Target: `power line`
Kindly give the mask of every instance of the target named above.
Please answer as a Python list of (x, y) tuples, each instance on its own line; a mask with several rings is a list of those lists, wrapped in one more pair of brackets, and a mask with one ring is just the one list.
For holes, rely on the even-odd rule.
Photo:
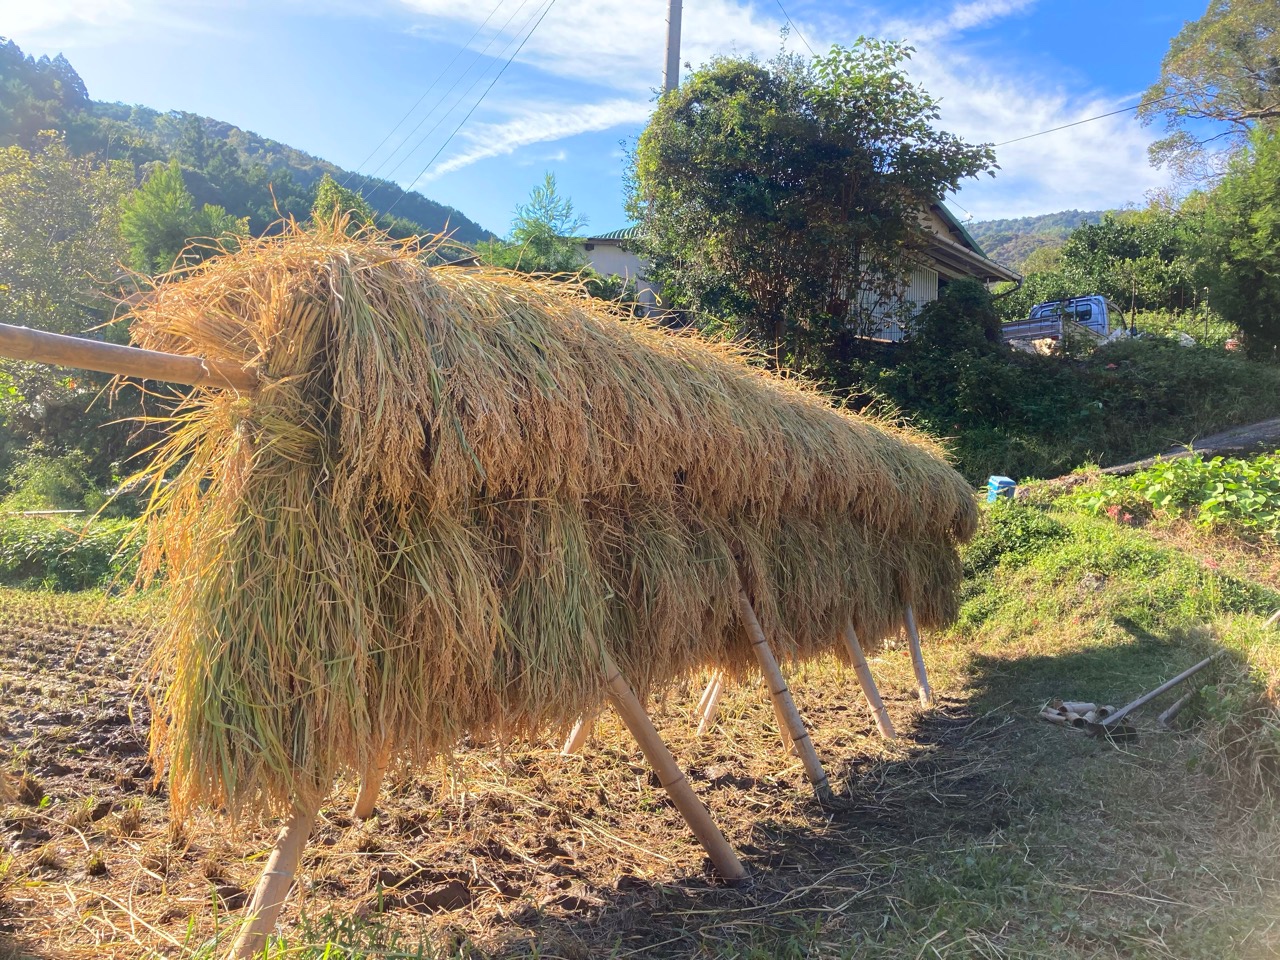
[[(450, 62), (439, 72), (416, 102), (404, 114), (378, 144), (343, 181), (342, 186), (345, 187), (391, 138), (404, 122), (405, 123), (453, 66), (462, 54), (467, 49), (506, 1), (499, 0), (485, 19), (462, 46), (458, 48)], [(434, 111), (435, 107), (427, 115)]]
[(1157, 104), (1175, 98), (1177, 93), (1154, 100), (1142, 101), (1135, 105), (1099, 115), (1019, 137), (992, 145), (997, 148), (1073, 127), (1100, 119), (1106, 118), (1133, 111), (1145, 106)]
[(781, 0), (774, 0), (786, 20), (793, 30), (809, 51), (811, 55), (816, 56), (815, 52), (785, 9), (782, 4)]
[(550, 0), (539, 17), (481, 95), (420, 172), (403, 190), (401, 194), (384, 213), (388, 214), (395, 206), (416, 184), (425, 174), (493, 88), (509, 67), (555, 4), (557, 0)]
[[(404, 147), (423, 125), (468, 76), (489, 50), (495, 40), (504, 33), (514, 19), (530, 1), (522, 0), (503, 24), (476, 55), (466, 69), (457, 75), (438, 103), (420, 119), (413, 129), (409, 131), (397, 146), (365, 179), (366, 184), (381, 171), (392, 158)], [(483, 68), (481, 74), (436, 121), (427, 131), (387, 173), (383, 179), (389, 180), (431, 136), (445, 119), (483, 79), (484, 73)], [(381, 183), (375, 185), (366, 200), (370, 200), (381, 187)], [(503, 52), (510, 46), (509, 42), (503, 48)]]

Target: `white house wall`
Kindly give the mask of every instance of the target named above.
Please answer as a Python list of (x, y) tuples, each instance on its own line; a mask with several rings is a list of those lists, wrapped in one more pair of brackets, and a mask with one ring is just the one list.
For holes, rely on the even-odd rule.
[(585, 244), (581, 251), (589, 266), (604, 276), (617, 275), (627, 282), (635, 284), (639, 301), (652, 307), (657, 304), (658, 298), (656, 289), (645, 277), (646, 264), (640, 257), (615, 243), (595, 241), (588, 245), (592, 248), (587, 250)]

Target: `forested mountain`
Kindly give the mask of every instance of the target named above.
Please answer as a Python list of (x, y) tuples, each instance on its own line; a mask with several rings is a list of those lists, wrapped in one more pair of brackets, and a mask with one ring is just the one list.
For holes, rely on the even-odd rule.
[[(249, 217), (249, 229), (257, 234), (282, 216), (307, 217), (318, 183), (326, 172), (340, 183), (348, 178), (348, 172), (318, 157), (219, 120), (183, 112), (161, 112), (145, 107), (92, 100), (81, 78), (62, 54), (54, 58), (25, 56), (17, 44), (0, 38), (0, 148), (17, 145), (31, 150), (42, 130), (63, 131), (69, 149), (76, 155), (133, 162), (139, 180), (155, 165), (176, 157), (182, 165), (185, 180), (197, 204), (216, 204), (235, 217)], [(352, 185), (358, 185), (378, 214), (394, 205), (394, 215), (379, 217), (379, 225), (399, 236), (448, 230), (462, 243), (477, 243), (493, 235), (460, 212), (390, 182), (356, 177)]]
[(1020, 269), (1029, 255), (1038, 248), (1061, 245), (1070, 233), (1081, 226), (1099, 224), (1105, 211), (1082, 211), (1073, 209), (1048, 214), (1009, 219), (996, 219), (966, 223), (967, 229), (983, 248), (988, 257), (1015, 270)]

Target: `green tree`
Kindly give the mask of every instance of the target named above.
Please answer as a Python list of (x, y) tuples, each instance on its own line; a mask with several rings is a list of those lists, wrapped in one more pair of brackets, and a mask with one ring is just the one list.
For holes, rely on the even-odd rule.
[(217, 244), (198, 242), (202, 240), (224, 243), (231, 239), (248, 235), (247, 218), (232, 218), (221, 205), (205, 204), (197, 210), (193, 197), (186, 186), (179, 162), (175, 157), (169, 164), (157, 166), (122, 205), (120, 228), (129, 253), (129, 262), (134, 269), (146, 273), (167, 271), (180, 261), (187, 263), (198, 262), (217, 250)]
[(820, 366), (827, 358), (852, 349), (854, 332), (865, 331), (882, 311), (896, 307), (909, 260), (924, 241), (920, 213), (965, 179), (995, 168), (991, 148), (969, 144), (937, 128), (938, 102), (907, 77), (908, 45), (864, 39), (809, 62), (783, 55), (765, 64), (743, 59), (717, 59), (661, 99), (634, 157), (628, 210), (642, 224), (640, 247), (675, 307), (726, 319), (734, 329), (775, 347), (779, 361)]
[[(98, 164), (70, 156), (61, 136), (47, 131), (30, 152), (14, 145), (0, 152), (0, 321), (65, 334), (83, 335), (111, 319), (114, 303), (106, 294), (120, 275), (119, 264), (125, 251), (119, 228), (120, 201), (132, 187), (133, 173), (129, 163)], [(129, 413), (128, 403), (113, 410), (106, 401), (93, 402), (110, 377), (4, 360), (0, 364), (0, 474), (5, 473), (17, 453), (34, 442), (43, 442), (49, 455), (80, 449), (85, 455), (96, 478), (110, 476), (110, 463), (122, 456), (130, 426), (103, 426)], [(119, 341), (128, 338), (125, 330), (110, 326), (95, 335)]]
[(1205, 259), (1211, 270), (1211, 300), (1225, 319), (1244, 333), (1247, 349), (1255, 356), (1275, 357), (1280, 347), (1280, 163), (1280, 131), (1259, 129), (1252, 134), (1250, 150), (1237, 155), (1209, 202)]
[(483, 259), (495, 265), (534, 274), (578, 274), (585, 265), (578, 235), (587, 224), (586, 219), (576, 213), (571, 199), (560, 195), (554, 174), (547, 172), (542, 183), (532, 189), (528, 201), (516, 206), (510, 235), (506, 241), (494, 241), (480, 244), (478, 249)]
[(1215, 172), (1205, 146), (1218, 141), (1234, 147), (1243, 146), (1255, 124), (1274, 125), (1280, 118), (1280, 5), (1273, 0), (1211, 0), (1203, 18), (1188, 22), (1174, 38), (1162, 62), (1160, 77), (1147, 91), (1137, 114), (1146, 124), (1162, 119), (1167, 135), (1150, 146), (1153, 163), (1168, 164), (1185, 177), (1202, 178)]
[(346, 188), (337, 182), (326, 172), (317, 187), (315, 200), (311, 209), (311, 218), (313, 222), (334, 222), (342, 216), (350, 216), (350, 228), (357, 229), (373, 225), (376, 219), (374, 211), (360, 193)]

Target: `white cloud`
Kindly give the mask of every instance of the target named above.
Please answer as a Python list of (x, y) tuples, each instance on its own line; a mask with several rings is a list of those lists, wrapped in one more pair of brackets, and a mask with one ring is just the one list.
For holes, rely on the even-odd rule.
[[(658, 0), (558, 0), (517, 59), (550, 75), (638, 93), (661, 87), (666, 31), (665, 13)], [(728, 0), (699, 0), (684, 7), (681, 61), (699, 64), (720, 53), (770, 55), (779, 49), (784, 22), (779, 14), (763, 14), (749, 4)], [(488, 1), (461, 4), (453, 0), (401, 0), (409, 11), (432, 18), (436, 26), (443, 22), (460, 22), (473, 28), (485, 22), (493, 8)], [(507, 18), (500, 12), (485, 28), (485, 39), (497, 28), (504, 37), (519, 36), (541, 7), (539, 0), (531, 0), (501, 29)], [(788, 48), (802, 49), (798, 37), (788, 40)]]
[(214, 14), (214, 7), (194, 0), (179, 10), (159, 0), (0, 0), (0, 28), (5, 36), (16, 39), (19, 43), (69, 49), (86, 45), (102, 45), (127, 36), (142, 27), (155, 31), (220, 32), (223, 20)]
[(650, 104), (643, 100), (613, 99), (599, 103), (578, 105), (532, 104), (517, 108), (509, 118), (498, 122), (476, 124), (464, 131), (466, 145), (430, 169), (420, 182), (427, 182), (484, 159), (508, 155), (523, 147), (539, 143), (554, 142), (585, 133), (602, 131), (620, 126), (642, 124), (647, 117)]

